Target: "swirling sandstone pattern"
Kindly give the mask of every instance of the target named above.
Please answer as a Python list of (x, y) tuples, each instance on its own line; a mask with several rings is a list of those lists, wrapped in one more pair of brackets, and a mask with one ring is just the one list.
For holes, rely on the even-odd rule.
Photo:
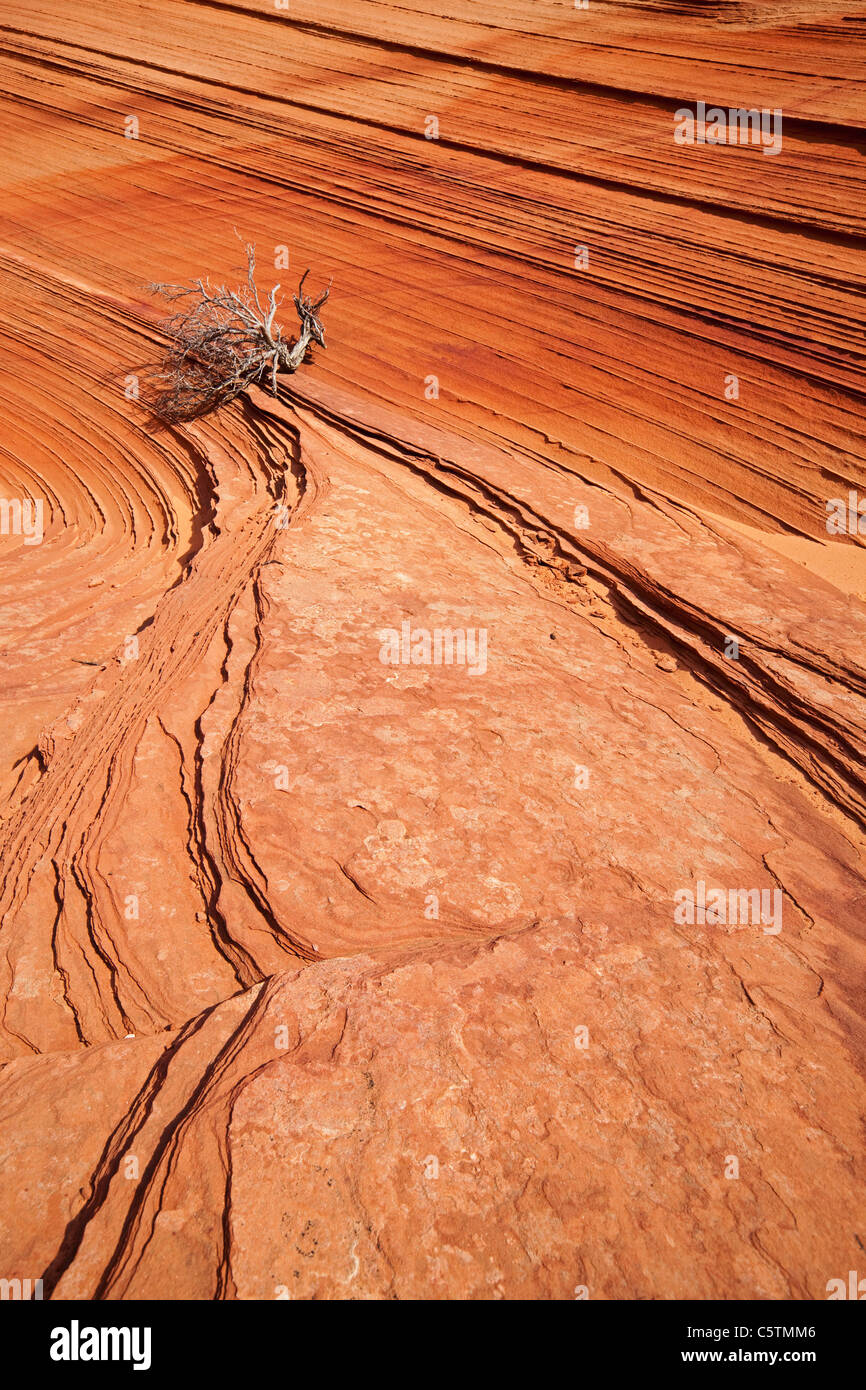
[[(116, 4), (7, 0), (0, 21), (4, 146), (0, 495), (45, 503), (41, 544), (5, 525), (0, 543), (3, 740), (0, 852), (0, 1276), (42, 1278), (54, 1298), (99, 1298), (815, 1298), (864, 1258), (862, 1143), (866, 675), (866, 565), (862, 535), (827, 536), (826, 500), (865, 490), (862, 429), (864, 4), (553, 3), (346, 4), (344, 0)], [(333, 275), (327, 346), (273, 398), (260, 390), (193, 425), (154, 430), (133, 389), (161, 342), (144, 281), (232, 277), (236, 226), (287, 285)], [(783, 151), (674, 144), (674, 110), (697, 101), (784, 111)], [(469, 665), (383, 664), (381, 632), (406, 624), (486, 633), (486, 661)], [(678, 920), (677, 894), (698, 884), (781, 893), (783, 927)]]

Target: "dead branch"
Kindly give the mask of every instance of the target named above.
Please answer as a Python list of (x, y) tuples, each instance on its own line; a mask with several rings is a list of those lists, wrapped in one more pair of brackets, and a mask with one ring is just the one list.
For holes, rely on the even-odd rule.
[(255, 246), (246, 243), (247, 284), (231, 291), (224, 285), (211, 286), (209, 279), (198, 279), (190, 285), (150, 284), (150, 291), (181, 307), (161, 325), (170, 343), (162, 371), (157, 375), (152, 407), (159, 419), (172, 422), (196, 418), (228, 402), (258, 382), (268, 387), (277, 396), (277, 372), (294, 372), (304, 361), (312, 342), (325, 347), (324, 331), (318, 315), (329, 295), (330, 285), (316, 301), (302, 293), (308, 270), (304, 272), (293, 300), (300, 322), (300, 332), (287, 342), (275, 320), (279, 304), (279, 283), (269, 291), (267, 305), (263, 309), (255, 279)]

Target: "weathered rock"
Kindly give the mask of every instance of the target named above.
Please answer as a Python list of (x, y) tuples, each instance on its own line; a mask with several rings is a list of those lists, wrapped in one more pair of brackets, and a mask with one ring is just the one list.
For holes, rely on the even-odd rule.
[[(590, 5), (502, 5), (480, 25), (476, 7), (294, 2), (290, 13), (153, 4), (145, 33), (112, 6), (9, 2), (3, 111), (11, 142), (2, 207), (4, 499), (42, 499), (45, 535), (0, 534), (1, 693), (8, 718), (0, 770), (0, 1205), (0, 1277), (41, 1278), (56, 1298), (817, 1298), (859, 1261), (862, 1201), (866, 596), (863, 535), (827, 535), (827, 501), (866, 491), (857, 416), (862, 388), (858, 37), (866, 31), (866, 5)], [(261, 391), (185, 428), (154, 430), (135, 392), (160, 343), (143, 281), (229, 276), (235, 225), (287, 290), (306, 266), (333, 278), (327, 345), (274, 398)], [(673, 112), (699, 94), (726, 104), (785, 109), (783, 150), (675, 145)], [(702, 910), (724, 889), (725, 920)]]

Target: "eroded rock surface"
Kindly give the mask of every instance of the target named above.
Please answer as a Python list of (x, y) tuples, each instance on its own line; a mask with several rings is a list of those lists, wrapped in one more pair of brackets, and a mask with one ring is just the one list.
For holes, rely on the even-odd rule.
[[(828, 535), (826, 501), (866, 493), (862, 453), (862, 126), (866, 5), (498, 5), (395, 6), (295, 0), (288, 15), (249, 5), (56, 6), (12, 1), (4, 9), (3, 125), (11, 137), (0, 229), (3, 322), (1, 498), (43, 502), (40, 540), (5, 521), (0, 539), (0, 682), (7, 728), (0, 761), (0, 1277), (37, 1278), (61, 1298), (816, 1298), (863, 1258), (862, 1174), (866, 619), (863, 535)], [(144, 281), (232, 275), (235, 226), (256, 242), (264, 280), (333, 277), (327, 345), (273, 397), (261, 390), (189, 426), (155, 429), (135, 393), (161, 342)], [(708, 102), (784, 109), (783, 151), (675, 145), (672, 113), (704, 93)], [(724, 889), (726, 921), (688, 909)]]

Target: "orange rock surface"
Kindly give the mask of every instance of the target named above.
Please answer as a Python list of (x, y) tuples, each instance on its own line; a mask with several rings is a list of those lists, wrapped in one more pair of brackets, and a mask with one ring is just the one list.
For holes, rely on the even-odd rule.
[[(0, 448), (0, 685), (5, 719), (0, 776), (0, 1278), (41, 1278), (52, 1298), (814, 1299), (863, 1261), (864, 970), (866, 782), (866, 533), (827, 534), (828, 501), (866, 496), (862, 421), (865, 3), (469, 3), (211, 3), (9, 0), (3, 5)], [(135, 394), (163, 342), (148, 282), (240, 278), (234, 229), (257, 244), (261, 282), (332, 281), (326, 343), (298, 373), (187, 426), (156, 427)], [(674, 112), (698, 103), (783, 111), (783, 149), (675, 143)], [(682, 906), (702, 886), (779, 912), (716, 922)], [(467, 632), (466, 661), (435, 665), (422, 634)], [(14, 500), (43, 502), (44, 535), (15, 528)]]

